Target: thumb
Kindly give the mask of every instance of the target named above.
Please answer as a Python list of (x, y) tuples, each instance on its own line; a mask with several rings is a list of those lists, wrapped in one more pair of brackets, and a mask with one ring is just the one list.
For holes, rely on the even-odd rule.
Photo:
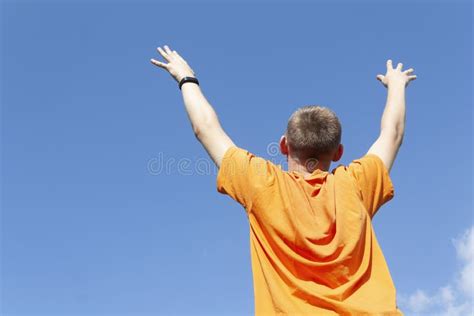
[(377, 80), (378, 80), (382, 82), (383, 82), (384, 76), (380, 74), (379, 74), (376, 76)]

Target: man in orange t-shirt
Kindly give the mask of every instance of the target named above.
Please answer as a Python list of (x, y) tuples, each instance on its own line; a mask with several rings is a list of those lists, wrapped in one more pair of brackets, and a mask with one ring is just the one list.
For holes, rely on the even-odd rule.
[(219, 168), (216, 185), (219, 192), (227, 194), (244, 207), (250, 224), (250, 241), (256, 315), (403, 315), (396, 305), (396, 291), (387, 265), (372, 226), (372, 218), (380, 207), (395, 195), (389, 173), (403, 138), (405, 119), (405, 87), (416, 78), (411, 68), (403, 72), (400, 63), (393, 69), (391, 60), (387, 60), (387, 73), (376, 77), (388, 88), (387, 102), (382, 118), (380, 135), (364, 156), (351, 162), (348, 166), (339, 165), (330, 172), (330, 164), (339, 160), (343, 153), (340, 122), (335, 114), (327, 108), (318, 106), (301, 107), (290, 117), (286, 131), (280, 140), (280, 151), (287, 157), (288, 171), (235, 145), (221, 127), (215, 112), (202, 93), (193, 71), (180, 55), (166, 46), (157, 48), (168, 64), (152, 59), (152, 63), (167, 70), (176, 80), (181, 88), (186, 109), (197, 137)]

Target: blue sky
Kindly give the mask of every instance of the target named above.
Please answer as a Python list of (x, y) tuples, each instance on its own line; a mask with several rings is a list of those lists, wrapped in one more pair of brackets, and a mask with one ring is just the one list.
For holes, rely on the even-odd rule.
[[(1, 3), (1, 104), (2, 108), (1, 315), (247, 315), (254, 312), (248, 224), (243, 208), (215, 190), (215, 170), (199, 173), (195, 168), (208, 157), (193, 136), (176, 82), (163, 70), (152, 66), (148, 59), (159, 57), (155, 47), (167, 44), (181, 54), (195, 71), (205, 94), (218, 113), (222, 124), (237, 145), (263, 157), (276, 159), (266, 149), (282, 135), (289, 115), (299, 106), (310, 104), (327, 105), (337, 113), (343, 125), (344, 165), (364, 154), (378, 135), (386, 91), (374, 77), (384, 71), (387, 57), (414, 68), (419, 78), (408, 87), (406, 136), (391, 173), (396, 197), (378, 212), (373, 224), (406, 313), (429, 311), (414, 306), (421, 290), (429, 300), (446, 284), (451, 284), (458, 304), (465, 299), (453, 284), (466, 263), (460, 258), (456, 241), (472, 224), (472, 4), (468, 2), (335, 2), (227, 2), (201, 2), (67, 1), (7, 1)], [(170, 163), (168, 171), (158, 172), (160, 161)]]

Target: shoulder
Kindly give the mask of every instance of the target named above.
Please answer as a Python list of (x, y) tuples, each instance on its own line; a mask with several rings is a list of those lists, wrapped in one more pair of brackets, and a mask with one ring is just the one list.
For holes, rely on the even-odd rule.
[[(226, 169), (233, 168), (231, 169), (248, 168), (252, 168), (255, 172), (264, 171), (263, 169), (270, 168), (268, 167), (274, 168), (281, 169), (281, 166), (277, 165), (271, 161), (257, 155), (245, 149), (235, 146), (231, 146), (233, 147), (228, 148), (224, 154), (222, 161), (221, 169)], [(262, 170), (258, 169), (262, 167)]]
[(339, 164), (335, 167), (333, 168), (331, 173), (336, 174), (334, 173), (345, 171), (351, 171), (352, 169), (356, 169), (359, 167), (369, 167), (371, 166), (383, 169), (385, 168), (386, 169), (385, 165), (382, 160), (378, 155), (372, 153), (368, 153), (361, 157), (354, 159), (347, 164)]
[[(236, 178), (243, 177), (249, 179), (258, 180), (261, 182), (272, 182), (274, 176), (278, 173), (282, 173), (281, 165), (277, 165), (271, 161), (258, 156), (247, 150), (236, 146), (228, 148), (223, 157), (221, 165), (218, 174), (218, 180), (222, 180), (224, 178)], [(266, 177), (269, 181), (263, 181)]]

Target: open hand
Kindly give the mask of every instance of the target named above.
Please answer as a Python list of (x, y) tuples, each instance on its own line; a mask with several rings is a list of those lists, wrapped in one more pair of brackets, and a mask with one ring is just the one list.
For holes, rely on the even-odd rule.
[(403, 64), (399, 62), (395, 70), (392, 65), (392, 60), (387, 60), (387, 71), (385, 75), (380, 75), (382, 74), (377, 75), (377, 79), (382, 82), (382, 84), (386, 87), (392, 84), (402, 84), (406, 87), (410, 81), (417, 79), (417, 75), (413, 75), (414, 70), (413, 68), (407, 69), (409, 70), (402, 71)]
[(158, 51), (162, 56), (168, 63), (164, 63), (154, 59), (151, 59), (151, 62), (155, 65), (164, 69), (168, 71), (173, 78), (178, 82), (184, 77), (195, 77), (194, 72), (187, 63), (175, 50), (171, 51), (171, 49), (165, 44), (164, 50), (160, 47), (157, 48)]

